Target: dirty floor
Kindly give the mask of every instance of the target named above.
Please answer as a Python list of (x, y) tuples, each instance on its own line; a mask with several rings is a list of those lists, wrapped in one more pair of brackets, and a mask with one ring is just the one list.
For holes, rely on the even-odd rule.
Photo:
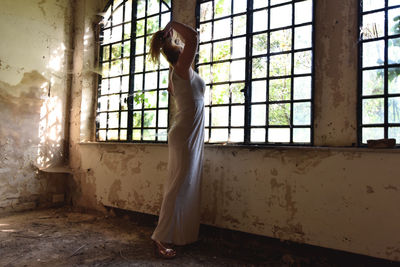
[(177, 247), (178, 257), (172, 260), (164, 260), (155, 256), (154, 250), (149, 238), (156, 223), (156, 217), (121, 211), (111, 211), (109, 215), (77, 212), (68, 207), (40, 210), (0, 215), (0, 266), (398, 266), (399, 263), (389, 262), (363, 256), (346, 253), (309, 246), (299, 245), (281, 242), (277, 240), (224, 230), (206, 226), (202, 226), (199, 241), (194, 244), (183, 247)]

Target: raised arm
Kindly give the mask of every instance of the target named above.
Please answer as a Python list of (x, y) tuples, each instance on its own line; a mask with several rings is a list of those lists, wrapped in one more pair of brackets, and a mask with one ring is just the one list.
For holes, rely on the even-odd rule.
[(164, 29), (165, 35), (168, 35), (172, 29), (176, 31), (182, 38), (185, 45), (183, 50), (180, 55), (178, 60), (175, 66), (175, 70), (180, 74), (185, 77), (189, 78), (189, 70), (192, 64), (197, 50), (198, 44), (198, 39), (197, 32), (192, 28), (184, 24), (174, 21), (170, 21)]

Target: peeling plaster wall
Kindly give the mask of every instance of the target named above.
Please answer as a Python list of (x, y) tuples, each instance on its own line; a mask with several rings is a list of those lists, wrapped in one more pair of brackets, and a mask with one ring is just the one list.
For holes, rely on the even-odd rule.
[[(210, 225), (331, 248), (394, 260), (400, 260), (400, 180), (400, 171), (397, 167), (400, 157), (400, 152), (396, 150), (372, 150), (349, 147), (356, 142), (357, 42), (357, 0), (345, 1), (324, 0), (317, 1), (316, 26), (315, 123), (315, 145), (324, 147), (307, 148), (206, 146), (202, 186), (202, 222)], [(71, 118), (71, 156), (74, 168), (76, 192), (75, 204), (85, 207), (101, 209), (103, 205), (132, 210), (157, 215), (162, 199), (162, 188), (167, 172), (168, 150), (166, 145), (108, 144), (90, 143), (92, 127), (87, 119), (90, 114), (83, 115), (77, 111)], [(174, 0), (174, 19), (194, 26), (195, 1)], [(91, 0), (86, 2), (80, 25), (82, 29), (90, 25), (104, 1)], [(74, 78), (83, 80), (74, 87), (77, 95), (72, 108), (79, 108), (84, 95), (92, 95), (96, 88), (84, 85), (85, 81), (93, 80), (90, 76), (84, 77), (78, 73)], [(75, 55), (81, 59), (81, 70), (94, 52), (94, 47)], [(97, 8), (95, 12), (88, 10), (89, 3)]]
[(51, 200), (51, 194), (63, 192), (65, 188), (63, 178), (59, 175), (53, 176), (37, 171), (41, 168), (62, 164), (65, 157), (65, 122), (69, 120), (66, 111), (68, 84), (68, 60), (70, 51), (71, 23), (71, 7), (70, 0), (44, 1), (2, 0), (0, 12), (0, 30), (2, 37), (0, 44), (0, 190), (0, 211), (17, 210), (35, 207)]

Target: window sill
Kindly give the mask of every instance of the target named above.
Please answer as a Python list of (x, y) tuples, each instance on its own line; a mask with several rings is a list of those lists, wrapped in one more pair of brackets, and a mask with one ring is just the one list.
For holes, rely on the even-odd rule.
[[(378, 148), (356, 147), (346, 147), (324, 146), (289, 146), (281, 145), (277, 146), (267, 145), (253, 145), (231, 144), (205, 144), (205, 149), (246, 149), (250, 151), (265, 150), (289, 150), (312, 151), (327, 151), (350, 152), (356, 152), (379, 153), (400, 153), (399, 147), (395, 148)], [(80, 142), (79, 145), (100, 145), (109, 146), (113, 145), (134, 146), (157, 146), (165, 147), (169, 146), (165, 143), (145, 143), (111, 142)]]

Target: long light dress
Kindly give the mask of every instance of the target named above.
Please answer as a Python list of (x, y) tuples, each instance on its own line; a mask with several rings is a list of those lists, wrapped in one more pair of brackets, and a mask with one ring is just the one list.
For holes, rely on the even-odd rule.
[(188, 244), (196, 241), (198, 237), (199, 226), (200, 222), (200, 187), (202, 166), (203, 162), (204, 140), (204, 98), (205, 83), (197, 73), (190, 69), (190, 80), (181, 79), (175, 72), (171, 75), (174, 87), (174, 97), (176, 102), (177, 110), (174, 124), (169, 131), (168, 138), (169, 157), (168, 164), (168, 177), (164, 186), (164, 191), (163, 200), (160, 212), (158, 224), (152, 236), (153, 240), (180, 245)]

